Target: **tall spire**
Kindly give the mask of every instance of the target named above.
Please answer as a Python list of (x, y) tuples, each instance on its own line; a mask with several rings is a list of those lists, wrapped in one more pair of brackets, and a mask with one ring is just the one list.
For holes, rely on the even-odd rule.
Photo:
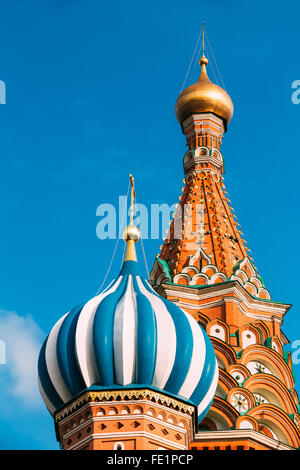
[(136, 196), (135, 191), (134, 177), (131, 174), (129, 175), (131, 187), (131, 194), (130, 217), (130, 223), (125, 229), (123, 235), (124, 240), (127, 244), (124, 261), (137, 261), (137, 259), (135, 247), (135, 243), (139, 240), (141, 235), (139, 229), (133, 223), (133, 213), (134, 201)]
[(201, 71), (200, 76), (198, 80), (206, 80), (210, 82), (210, 81), (207, 75), (206, 66), (208, 64), (208, 60), (205, 55), (205, 45), (204, 20), (202, 23), (202, 56), (199, 61), (199, 63), (201, 67)]
[(161, 247), (157, 262), (150, 275), (150, 280), (159, 284), (163, 278), (160, 270), (165, 269), (167, 278), (175, 284), (196, 285), (216, 284), (232, 280), (241, 266), (251, 265), (248, 269), (252, 285), (247, 284), (248, 290), (260, 299), (269, 299), (270, 295), (260, 279), (228, 197), (223, 180), (224, 162), (221, 150), (222, 137), (233, 114), (233, 104), (230, 97), (225, 90), (210, 81), (206, 69), (209, 60), (205, 57), (205, 31), (203, 22), (202, 27), (202, 55), (200, 59), (201, 73), (197, 82), (182, 91), (176, 102), (176, 114), (187, 141), (187, 151), (184, 157), (184, 171), (185, 175), (183, 191), (174, 219), (171, 223), (168, 236)]
[(203, 20), (202, 25), (202, 42), (203, 58), (205, 55), (204, 51), (205, 47), (205, 34), (204, 32), (205, 28), (205, 24)]

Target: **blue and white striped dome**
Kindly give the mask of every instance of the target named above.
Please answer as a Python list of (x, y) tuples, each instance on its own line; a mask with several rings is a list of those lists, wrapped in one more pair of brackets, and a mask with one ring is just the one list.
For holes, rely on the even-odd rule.
[(40, 391), (47, 407), (52, 414), (84, 390), (89, 389), (152, 388), (189, 402), (198, 407), (198, 418), (199, 422), (203, 419), (210, 407), (216, 389), (218, 378), (218, 368), (213, 348), (208, 336), (194, 319), (170, 301), (159, 296), (139, 274), (137, 261), (125, 261), (118, 278), (112, 282), (106, 290), (82, 305), (77, 306), (58, 321), (45, 341), (40, 353), (38, 368)]

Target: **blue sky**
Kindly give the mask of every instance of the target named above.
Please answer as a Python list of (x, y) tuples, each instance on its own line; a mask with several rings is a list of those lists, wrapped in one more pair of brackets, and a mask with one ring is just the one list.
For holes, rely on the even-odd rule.
[[(300, 6), (298, 2), (218, 1), (130, 1), (100, 2), (96, 0), (0, 0), (0, 80), (6, 81), (7, 105), (0, 105), (0, 339), (7, 340), (7, 365), (0, 365), (0, 449), (57, 449), (53, 423), (40, 398), (35, 383), (35, 358), (41, 342), (56, 320), (71, 308), (94, 295), (103, 280), (114, 249), (114, 241), (101, 241), (96, 236), (96, 207), (102, 203), (117, 204), (119, 194), (126, 194), (129, 172), (134, 173), (139, 202), (173, 204), (181, 193), (183, 173), (182, 160), (185, 150), (185, 140), (174, 115), (174, 105), (181, 88), (201, 27), (201, 21), (205, 19), (209, 39), (228, 91), (235, 105), (235, 113), (224, 139), (223, 150), (226, 165), (225, 184), (258, 268), (274, 299), (294, 304), (284, 322), (283, 330), (291, 341), (300, 339), (298, 282), (299, 249), (299, 141), (300, 105), (291, 104), (292, 82), (300, 78), (299, 53), (299, 22)], [(158, 252), (162, 240), (146, 240), (145, 247), (149, 267)], [(121, 242), (109, 277), (117, 274), (122, 254)], [(194, 64), (187, 80), (187, 85), (196, 80), (199, 70)], [(300, 377), (300, 365), (294, 371)]]

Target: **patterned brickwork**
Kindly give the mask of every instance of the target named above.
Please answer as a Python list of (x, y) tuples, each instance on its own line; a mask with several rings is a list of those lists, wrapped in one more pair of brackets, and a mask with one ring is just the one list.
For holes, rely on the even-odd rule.
[[(150, 281), (159, 294), (167, 298), (193, 316), (208, 333), (212, 341), (219, 365), (219, 381), (213, 404), (190, 445), (190, 449), (207, 450), (294, 449), (300, 447), (300, 431), (299, 399), (294, 384), (291, 355), (283, 350), (288, 341), (281, 329), (284, 317), (290, 305), (271, 300), (271, 296), (257, 270), (225, 188), (223, 176), (223, 159), (220, 147), (208, 134), (219, 130), (218, 144), (222, 140), (223, 130), (221, 119), (211, 114), (191, 115), (181, 126), (187, 138), (188, 150), (184, 157), (184, 181), (183, 192), (167, 236), (155, 261), (150, 276)], [(199, 140), (204, 131), (207, 140)], [(182, 224), (177, 223), (181, 216)]]
[(194, 407), (161, 394), (156, 393), (149, 390), (129, 391), (123, 391), (108, 392), (87, 392), (78, 399), (57, 413), (55, 417), (57, 430), (57, 435), (63, 449), (68, 450), (154, 450), (160, 449), (179, 450), (187, 450), (194, 434)]

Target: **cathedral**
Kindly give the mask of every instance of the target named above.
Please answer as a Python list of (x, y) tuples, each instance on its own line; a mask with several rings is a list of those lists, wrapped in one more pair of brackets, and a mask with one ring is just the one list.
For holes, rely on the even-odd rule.
[(135, 194), (134, 181), (131, 176), (131, 215), (129, 224), (124, 233), (126, 252), (121, 271), (99, 295), (72, 309), (58, 320), (43, 344), (38, 361), (39, 388), (46, 406), (53, 417), (57, 439), (61, 449), (72, 450), (290, 450), (300, 448), (300, 421), (298, 396), (294, 384), (291, 355), (283, 350), (289, 341), (281, 330), (283, 318), (291, 306), (272, 299), (264, 280), (258, 273), (224, 185), (224, 163), (222, 153), (222, 140), (233, 114), (233, 104), (227, 92), (209, 79), (206, 69), (208, 61), (204, 54), (200, 60), (201, 70), (198, 81), (181, 92), (176, 102), (175, 114), (187, 141), (187, 150), (183, 158), (184, 186), (167, 235), (154, 262), (149, 279), (145, 279), (140, 273), (135, 246), (141, 235), (138, 227), (133, 224)]

